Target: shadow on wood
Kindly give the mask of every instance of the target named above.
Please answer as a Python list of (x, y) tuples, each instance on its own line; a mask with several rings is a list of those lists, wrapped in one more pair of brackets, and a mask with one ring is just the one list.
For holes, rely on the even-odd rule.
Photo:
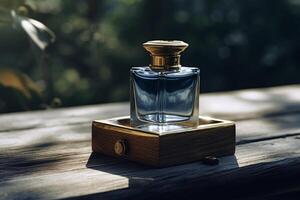
[[(79, 197), (82, 199), (86, 199), (102, 197), (112, 199), (203, 199), (225, 199), (262, 199), (274, 199), (274, 197), (284, 197), (281, 199), (297, 199), (295, 195), (299, 195), (300, 181), (299, 181), (300, 174), (298, 164), (299, 160), (296, 161), (292, 159), (278, 162), (284, 163), (283, 166), (278, 166), (280, 174), (274, 174), (272, 169), (277, 165), (273, 163), (268, 167), (259, 164), (245, 167), (239, 167), (237, 160), (235, 156), (229, 156), (222, 158), (222, 161), (218, 167), (206, 166), (199, 163), (200, 162), (177, 166), (177, 171), (178, 175), (184, 172), (186, 177), (193, 175), (193, 180), (180, 181), (176, 180), (176, 175), (174, 175), (173, 167), (165, 168), (156, 170), (156, 177), (152, 176), (153, 168), (147, 175), (147, 169), (151, 169), (150, 167), (123, 160), (112, 159), (120, 163), (111, 168), (106, 165), (103, 168), (102, 165), (112, 158), (92, 153), (86, 165), (87, 167), (104, 172), (120, 175), (128, 178), (128, 188), (102, 193), (93, 194)], [(168, 180), (169, 184), (162, 184), (165, 178), (158, 175), (158, 170), (171, 171)], [(191, 165), (195, 166), (197, 163), (201, 169), (202, 174), (198, 174), (200, 178), (196, 178), (197, 172), (190, 174), (189, 167)], [(256, 174), (256, 168), (266, 169), (260, 174)], [(175, 181), (169, 182), (172, 175)], [(231, 171), (237, 171), (233, 177)], [(287, 165), (291, 164), (290, 168), (284, 166)], [(249, 174), (249, 171), (252, 176), (243, 176)], [(223, 170), (219, 171), (221, 167)]]
[[(181, 192), (187, 190), (195, 190), (195, 188), (191, 188), (194, 184), (188, 180), (184, 181), (178, 179), (183, 173), (187, 177), (192, 177), (194, 178), (198, 176), (202, 181), (202, 186), (206, 184), (205, 179), (212, 174), (215, 173), (221, 169), (226, 170), (237, 170), (239, 167), (237, 160), (235, 156), (230, 156), (222, 157), (219, 165), (215, 166), (208, 166), (201, 163), (203, 162), (196, 162), (177, 166), (162, 168), (154, 168), (128, 161), (110, 157), (96, 153), (91, 153), (91, 154), (85, 167), (111, 174), (117, 175), (128, 178), (128, 188), (121, 189), (108, 192), (89, 195), (82, 198), (101, 197), (116, 199), (120, 198), (146, 199), (157, 198), (161, 196), (168, 200), (168, 195), (170, 195), (174, 198), (178, 192)], [(187, 198), (193, 198), (193, 193), (185, 193)], [(168, 181), (164, 186), (163, 182), (167, 179)], [(195, 166), (198, 166), (199, 171), (195, 170)], [(108, 161), (113, 164), (108, 165)], [(168, 179), (165, 177), (167, 172)], [(157, 193), (157, 191), (161, 191), (161, 193)], [(147, 195), (143, 194), (147, 191)], [(202, 173), (196, 173), (200, 171)]]

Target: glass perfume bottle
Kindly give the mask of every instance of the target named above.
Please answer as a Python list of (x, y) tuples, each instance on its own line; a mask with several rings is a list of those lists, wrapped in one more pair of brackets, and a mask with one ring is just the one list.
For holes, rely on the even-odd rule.
[(198, 68), (192, 67), (185, 67), (180, 65), (180, 53), (188, 47), (187, 43), (180, 41), (170, 41), (154, 40), (143, 44), (144, 48), (150, 53), (151, 59), (151, 64), (148, 66), (131, 68), (130, 75), (130, 98), (131, 106), (130, 110), (131, 126), (138, 127), (142, 129), (149, 129), (161, 132), (184, 127), (194, 127), (198, 125), (199, 106), (200, 72)]

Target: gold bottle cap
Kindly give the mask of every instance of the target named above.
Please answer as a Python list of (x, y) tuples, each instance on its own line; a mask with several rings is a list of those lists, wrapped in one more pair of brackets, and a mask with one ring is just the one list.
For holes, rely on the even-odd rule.
[(154, 41), (149, 41), (145, 43), (143, 43), (143, 47), (149, 52), (150, 52), (151, 59), (150, 68), (155, 71), (165, 71), (169, 70), (178, 69), (181, 67), (180, 62), (180, 53), (184, 51), (188, 46), (188, 44), (182, 41), (172, 40), (174, 41), (156, 40), (152, 40)]

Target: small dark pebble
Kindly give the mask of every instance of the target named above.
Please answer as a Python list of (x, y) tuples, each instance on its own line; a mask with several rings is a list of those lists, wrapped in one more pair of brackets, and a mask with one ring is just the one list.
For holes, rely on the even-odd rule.
[(210, 166), (214, 165), (218, 165), (219, 163), (219, 159), (213, 156), (206, 156), (206, 157), (202, 159), (202, 163), (206, 165), (212, 165)]

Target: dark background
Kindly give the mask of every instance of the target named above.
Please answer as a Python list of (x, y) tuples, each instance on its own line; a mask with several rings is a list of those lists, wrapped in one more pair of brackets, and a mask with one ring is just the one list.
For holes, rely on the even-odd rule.
[[(142, 43), (154, 39), (175, 39), (182, 40), (190, 44), (189, 48), (185, 51), (182, 57), (182, 64), (189, 66), (195, 66), (201, 68), (201, 93), (211, 92), (299, 83), (300, 67), (300, 0), (200, 0), (41, 0), (21, 1), (1, 0), (0, 6), (0, 112), (8, 112), (37, 109), (61, 106), (70, 106), (121, 101), (129, 101), (129, 69), (133, 66), (148, 65), (149, 57), (142, 47)], [(23, 5), (27, 10), (26, 15), (41, 22), (51, 29), (56, 35), (56, 41), (44, 51), (40, 50), (29, 38), (22, 29), (14, 28), (12, 24), (2, 20), (6, 12), (12, 10), (18, 11)]]

